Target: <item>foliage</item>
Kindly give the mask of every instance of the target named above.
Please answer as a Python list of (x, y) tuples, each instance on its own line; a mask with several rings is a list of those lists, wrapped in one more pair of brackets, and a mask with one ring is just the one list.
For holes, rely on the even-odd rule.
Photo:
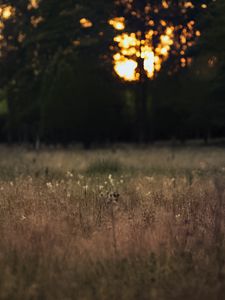
[[(185, 2), (174, 1), (168, 11), (164, 2), (133, 1), (131, 8), (127, 1), (82, 1), (67, 0), (63, 1), (37, 1), (38, 5), (32, 7), (29, 0), (3, 0), (1, 6), (11, 5), (13, 9), (11, 17), (4, 20), (1, 30), (0, 54), (0, 89), (5, 91), (8, 111), (1, 121), (2, 140), (32, 142), (39, 138), (46, 142), (60, 142), (67, 143), (73, 141), (82, 142), (87, 146), (93, 143), (116, 141), (136, 141), (138, 126), (144, 126), (148, 135), (148, 140), (174, 137), (183, 140), (196, 137), (205, 139), (209, 136), (219, 137), (224, 135), (225, 122), (224, 87), (225, 66), (224, 59), (224, 2), (218, 0), (210, 5), (211, 1), (192, 1), (195, 9), (185, 8)], [(186, 24), (193, 19), (197, 20), (195, 29), (201, 31), (200, 41), (185, 54), (186, 59), (192, 57), (192, 66), (187, 70), (183, 69), (173, 75), (167, 76), (169, 70), (177, 71), (180, 57), (175, 51), (175, 42), (170, 50), (174, 53), (169, 59), (156, 80), (148, 82), (146, 89), (146, 103), (141, 106), (143, 96), (138, 87), (119, 81), (112, 73), (112, 53), (110, 49), (115, 33), (108, 23), (109, 19), (116, 16), (125, 16), (128, 32), (139, 31), (143, 33), (150, 27), (145, 24), (154, 19), (153, 29), (162, 34), (162, 17), (170, 24)], [(160, 8), (157, 13), (147, 13), (146, 7), (151, 3)], [(92, 26), (87, 28), (82, 27), (80, 21), (83, 17), (91, 21)], [(209, 8), (202, 13), (202, 2), (209, 4)], [(145, 111), (145, 121), (141, 120), (141, 110)], [(175, 40), (178, 41), (180, 33), (178, 31)], [(187, 43), (196, 41), (194, 36)], [(153, 42), (157, 45), (158, 35)]]

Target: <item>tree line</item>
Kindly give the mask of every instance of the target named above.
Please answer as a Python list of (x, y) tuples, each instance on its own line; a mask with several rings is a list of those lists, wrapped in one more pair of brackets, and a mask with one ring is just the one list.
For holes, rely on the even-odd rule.
[[(111, 45), (116, 31), (108, 25), (108, 20), (117, 13), (114, 1), (104, 1), (42, 0), (38, 1), (22, 0), (1, 1), (1, 7), (11, 6), (10, 17), (0, 18), (0, 141), (17, 142), (34, 142), (39, 139), (46, 143), (62, 143), (81, 142), (88, 146), (92, 143), (119, 142), (132, 142), (139, 141), (138, 123), (140, 118), (137, 110), (140, 99), (140, 84), (122, 81), (113, 71)], [(192, 138), (224, 137), (225, 128), (225, 4), (223, 0), (206, 1), (208, 8), (196, 15), (201, 34), (196, 44), (189, 51), (192, 62), (187, 68), (180, 68), (175, 72), (169, 72), (167, 67), (163, 68), (153, 80), (148, 80), (146, 84), (145, 130), (147, 142), (159, 139), (179, 139), (183, 141)], [(81, 19), (91, 22), (89, 26), (82, 26)], [(169, 60), (168, 65), (173, 66)]]

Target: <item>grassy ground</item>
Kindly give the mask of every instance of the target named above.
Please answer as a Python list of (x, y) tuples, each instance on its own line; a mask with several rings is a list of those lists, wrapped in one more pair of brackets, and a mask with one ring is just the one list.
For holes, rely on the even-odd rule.
[(100, 299), (127, 300), (202, 299), (206, 300), (225, 299), (225, 201), (225, 150), (218, 148), (165, 148), (133, 149), (126, 147), (122, 149), (86, 151), (76, 150), (44, 150), (38, 153), (17, 148), (9, 149), (2, 147), (0, 153), (0, 299), (18, 300), (39, 299), (79, 300)]

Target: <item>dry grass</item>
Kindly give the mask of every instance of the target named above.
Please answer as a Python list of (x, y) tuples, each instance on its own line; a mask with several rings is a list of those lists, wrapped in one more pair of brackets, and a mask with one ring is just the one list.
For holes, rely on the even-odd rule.
[(224, 237), (225, 229), (225, 151), (219, 148), (181, 149), (156, 148), (141, 150), (126, 149), (115, 151), (93, 151), (85, 152), (76, 150), (58, 151), (49, 150), (38, 153), (21, 149), (11, 149), (1, 148), (0, 153), (0, 233), (0, 299), (60, 299), (83, 299), (122, 299), (126, 300), (141, 299), (222, 299), (225, 294), (225, 241)]

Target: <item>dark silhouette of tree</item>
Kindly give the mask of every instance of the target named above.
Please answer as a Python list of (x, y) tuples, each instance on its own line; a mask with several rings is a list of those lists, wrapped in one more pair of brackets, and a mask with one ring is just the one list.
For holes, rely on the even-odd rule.
[(165, 1), (143, 0), (118, 0), (114, 1), (66, 0), (62, 1), (54, 0), (3, 0), (0, 5), (0, 92), (1, 96), (0, 110), (4, 109), (4, 116), (0, 118), (0, 128), (5, 120), (4, 102), (6, 98), (8, 105), (8, 114), (6, 124), (9, 140), (32, 141), (39, 137), (47, 141), (68, 143), (73, 140), (85, 142), (86, 147), (92, 142), (123, 140), (134, 140), (134, 131), (136, 140), (147, 141), (154, 134), (156, 138), (170, 138), (177, 137), (182, 140), (186, 137), (216, 135), (222, 135), (225, 129), (224, 118), (225, 111), (224, 98), (225, 67), (224, 48), (224, 4), (222, 0)]
[[(172, 74), (180, 69), (180, 67), (185, 67), (191, 63), (191, 59), (189, 56), (189, 49), (194, 46), (197, 38), (201, 34), (197, 24), (199, 13), (207, 7), (206, 3), (211, 1), (161, 1), (147, 0), (143, 1), (137, 0), (117, 0), (115, 3), (115, 9), (113, 14), (111, 23), (117, 31), (123, 32), (117, 36), (113, 50), (118, 55), (114, 55), (114, 64), (117, 75), (126, 81), (138, 82), (140, 89), (137, 102), (139, 134), (139, 138), (142, 142), (148, 137), (145, 131), (147, 122), (147, 117), (148, 81), (154, 79), (159, 71), (163, 69)], [(128, 74), (125, 73), (128, 69)]]

